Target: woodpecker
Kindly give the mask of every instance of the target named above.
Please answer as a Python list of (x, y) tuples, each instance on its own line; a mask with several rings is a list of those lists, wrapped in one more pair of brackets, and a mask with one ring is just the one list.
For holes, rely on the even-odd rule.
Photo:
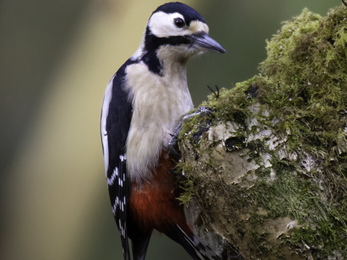
[(149, 19), (139, 49), (118, 70), (114, 75), (107, 86), (102, 107), (101, 120), (101, 134), (107, 183), (113, 212), (121, 237), (124, 259), (131, 260), (128, 239), (132, 241), (132, 252), (134, 260), (144, 260), (152, 231), (155, 229), (182, 245), (193, 259), (220, 259), (209, 248), (203, 245), (193, 233), (191, 226), (187, 223), (183, 207), (177, 199), (181, 191), (175, 187), (175, 174), (169, 173), (174, 164), (169, 155), (169, 143), (175, 128), (181, 118), (193, 108), (193, 104), (187, 83), (186, 65), (191, 56), (208, 51), (225, 53), (225, 49), (208, 35), (209, 28), (204, 19), (199, 13), (187, 5), (177, 2), (171, 2), (160, 6), (153, 12)]

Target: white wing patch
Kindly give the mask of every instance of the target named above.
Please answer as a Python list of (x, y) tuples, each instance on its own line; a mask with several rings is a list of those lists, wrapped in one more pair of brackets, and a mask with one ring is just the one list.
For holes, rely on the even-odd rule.
[[(105, 172), (107, 178), (107, 173), (109, 161), (108, 139), (108, 138), (106, 126), (106, 122), (109, 110), (109, 106), (112, 98), (112, 94), (113, 80), (115, 78), (116, 74), (115, 74), (110, 81), (106, 89), (102, 107), (101, 120), (101, 126), (100, 124), (101, 129), (101, 133), (103, 149), (104, 156)], [(109, 178), (107, 181), (109, 182)]]
[(111, 177), (109, 178), (108, 178), (106, 173), (107, 180), (107, 184), (110, 186), (111, 186), (113, 185), (116, 178), (118, 178), (119, 173), (118, 172), (118, 167), (115, 167), (115, 168)]

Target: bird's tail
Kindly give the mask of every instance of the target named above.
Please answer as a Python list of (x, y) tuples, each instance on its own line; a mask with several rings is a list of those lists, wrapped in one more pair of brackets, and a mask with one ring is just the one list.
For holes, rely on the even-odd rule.
[(192, 233), (188, 235), (184, 230), (177, 225), (175, 225), (174, 229), (170, 232), (165, 234), (169, 237), (175, 241), (183, 246), (183, 247), (190, 255), (194, 260), (221, 260), (221, 258), (216, 254), (207, 246), (205, 245)]

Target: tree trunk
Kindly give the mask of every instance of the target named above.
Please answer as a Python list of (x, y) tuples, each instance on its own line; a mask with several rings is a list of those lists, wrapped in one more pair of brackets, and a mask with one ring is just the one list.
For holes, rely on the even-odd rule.
[(237, 254), (245, 259), (347, 259), (347, 92), (347, 10), (344, 5), (331, 10), (325, 18), (306, 10), (299, 16), (287, 21), (267, 45), (268, 57), (261, 65), (260, 74), (249, 80), (238, 84), (231, 90), (222, 89), (219, 93), (212, 94), (203, 105), (211, 108), (213, 115), (207, 113), (186, 119), (179, 137), (179, 148), (182, 154), (178, 167), (185, 176), (180, 182), (185, 191), (181, 198), (183, 202), (189, 201), (188, 214), (200, 237), (226, 259)]

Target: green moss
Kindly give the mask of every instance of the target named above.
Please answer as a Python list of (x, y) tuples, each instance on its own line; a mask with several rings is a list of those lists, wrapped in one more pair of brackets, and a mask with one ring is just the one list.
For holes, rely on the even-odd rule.
[(189, 202), (194, 194), (194, 181), (192, 178), (186, 177), (188, 178), (181, 177), (181, 179), (179, 182), (179, 188), (183, 191), (178, 199), (179, 200), (180, 200), (182, 204), (185, 204)]
[[(313, 259), (324, 259), (338, 251), (347, 257), (347, 157), (347, 18), (347, 8), (343, 6), (331, 10), (324, 18), (305, 9), (301, 15), (283, 23), (280, 32), (267, 42), (267, 59), (260, 65), (260, 74), (246, 81), (239, 83), (231, 90), (221, 89), (219, 97), (212, 95), (201, 105), (211, 107), (216, 118), (208, 118), (214, 126), (222, 122), (232, 122), (239, 126), (233, 140), (237, 140), (237, 148), (247, 150), (244, 156), (255, 162), (260, 167), (254, 171), (259, 180), (250, 188), (243, 189), (235, 186), (230, 191), (230, 200), (234, 209), (240, 205), (239, 211), (250, 215), (249, 222), (254, 228), (259, 227), (268, 219), (288, 217), (299, 222), (299, 227), (295, 228), (291, 235), (281, 237), (283, 245), (289, 245), (303, 252), (310, 247)], [(191, 142), (193, 136), (202, 126), (206, 125), (206, 118), (197, 116), (186, 122), (180, 136), (183, 142)], [(270, 253), (271, 247), (265, 234), (253, 231), (249, 235), (252, 239), (254, 253), (264, 256)], [(254, 137), (258, 133), (268, 129), (277, 136), (285, 136), (285, 141), (275, 149), (270, 149), (264, 144), (266, 137)], [(195, 192), (199, 192), (199, 187), (191, 177), (180, 185), (186, 191), (181, 199), (185, 203)], [(201, 135), (193, 142), (195, 150), (200, 154), (200, 147), (206, 137)], [(260, 155), (265, 153), (270, 155), (271, 168), (265, 167)], [(245, 220), (233, 219), (239, 229), (243, 231)], [(282, 149), (288, 154), (294, 154), (295, 160), (289, 156), (280, 157), (278, 151)], [(206, 152), (206, 145), (202, 148), (208, 155), (220, 143), (211, 145)], [(259, 206), (267, 211), (266, 216), (254, 213)], [(213, 162), (206, 160), (203, 167), (213, 167)], [(269, 182), (270, 171), (275, 172), (276, 178)], [(274, 254), (281, 258), (281, 253), (275, 250)], [(315, 161), (314, 167), (309, 167), (310, 161)], [(188, 169), (193, 176), (196, 169)], [(237, 203), (232, 194), (239, 196)], [(180, 168), (188, 167), (182, 162)]]
[(192, 177), (190, 177), (192, 172), (194, 171), (194, 168), (184, 163), (180, 162), (178, 162), (175, 168), (175, 172), (182, 175), (177, 178), (177, 184), (178, 188), (182, 190), (180, 197), (178, 199), (182, 204), (186, 204), (187, 203), (191, 200), (194, 195), (194, 181)]

